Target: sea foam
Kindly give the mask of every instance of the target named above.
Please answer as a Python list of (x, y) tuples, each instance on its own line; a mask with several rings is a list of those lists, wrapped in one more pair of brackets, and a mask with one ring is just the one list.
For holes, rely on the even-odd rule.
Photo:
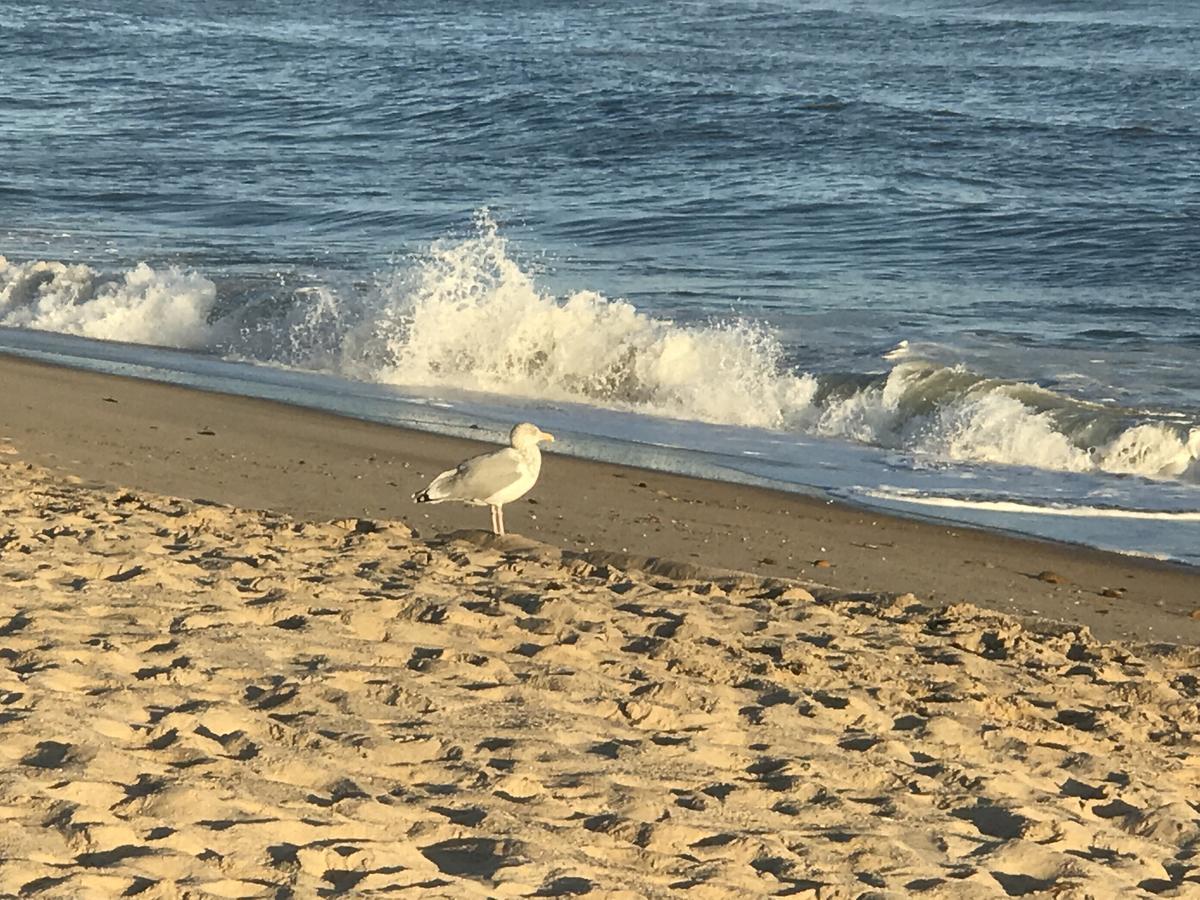
[(209, 321), (216, 298), (216, 285), (199, 274), (172, 267), (156, 271), (144, 262), (117, 276), (107, 278), (87, 265), (42, 261), (12, 263), (0, 255), (0, 325), (58, 332), (105, 340), (185, 348), (203, 348), (212, 344), (215, 333)]
[(785, 372), (780, 364), (784, 349), (766, 328), (741, 322), (685, 327), (648, 316), (624, 300), (611, 300), (594, 291), (578, 291), (560, 299), (539, 290), (531, 276), (512, 259), (493, 222), (484, 218), (476, 235), (463, 241), (436, 243), (424, 260), (381, 284), (378, 310), (355, 330), (360, 337), (364, 326), (371, 336), (354, 341), (355, 362), (368, 361), (365, 377), (406, 385), (447, 386), (545, 399), (578, 401), (716, 423), (787, 428), (795, 411), (806, 409), (817, 384), (810, 376)]

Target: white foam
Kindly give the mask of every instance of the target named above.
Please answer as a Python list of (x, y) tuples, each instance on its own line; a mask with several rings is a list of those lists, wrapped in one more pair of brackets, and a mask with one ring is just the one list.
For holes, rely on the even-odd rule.
[(185, 348), (205, 347), (214, 337), (208, 320), (216, 298), (215, 284), (196, 273), (173, 268), (158, 271), (143, 263), (109, 281), (87, 265), (45, 261), (11, 263), (0, 255), (0, 325), (38, 329), (107, 340)]
[(576, 291), (560, 299), (545, 293), (511, 257), (493, 222), (485, 215), (480, 217), (478, 233), (464, 240), (437, 242), (420, 264), (400, 271), (381, 286), (374, 302), (346, 332), (339, 366), (353, 376), (395, 384), (443, 386), (547, 400), (568, 400), (716, 423), (788, 428), (795, 412), (808, 410), (817, 383), (812, 377), (781, 372), (782, 348), (767, 329), (742, 322), (685, 327), (648, 316), (626, 301), (609, 299), (594, 291)]
[(1010, 396), (993, 390), (957, 398), (938, 410), (929, 429), (914, 442), (914, 449), (948, 459), (977, 462), (1016, 463), (1033, 467), (1063, 471), (1084, 471), (1090, 468), (1088, 455), (1057, 430), (1049, 413), (1037, 412)]
[(1095, 449), (1092, 454), (1096, 466), (1106, 472), (1125, 474), (1140, 474), (1163, 478), (1189, 476), (1196, 481), (1200, 473), (1200, 428), (1192, 428), (1185, 438), (1175, 427), (1162, 423), (1155, 422), (1137, 425), (1127, 429), (1105, 446)]
[(961, 367), (940, 367), (914, 360), (897, 364), (884, 379), (845, 396), (830, 396), (814, 414), (816, 433), (950, 461), (1018, 465), (1055, 471), (1135, 474), (1150, 478), (1200, 480), (1200, 428), (1157, 422), (1131, 424), (1097, 447), (1079, 446), (1056, 414), (1064, 408), (1084, 413), (1081, 434), (1105, 409), (1080, 403), (1030, 384), (982, 379)]
[(915, 493), (897, 490), (876, 489), (862, 491), (863, 495), (875, 499), (930, 507), (978, 510), (997, 513), (1094, 519), (1100, 518), (1111, 519), (1147, 520), (1170, 522), (1200, 522), (1200, 511), (1168, 511), (1129, 509), (1090, 506), (1042, 505), (1008, 501), (977, 500)]

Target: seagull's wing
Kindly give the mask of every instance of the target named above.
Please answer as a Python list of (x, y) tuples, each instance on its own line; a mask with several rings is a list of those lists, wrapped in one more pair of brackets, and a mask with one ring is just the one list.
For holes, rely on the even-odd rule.
[(519, 480), (523, 474), (519, 455), (511, 447), (468, 459), (456, 467), (437, 476), (425, 491), (429, 501), (453, 500), (470, 503), (481, 504), (498, 492)]

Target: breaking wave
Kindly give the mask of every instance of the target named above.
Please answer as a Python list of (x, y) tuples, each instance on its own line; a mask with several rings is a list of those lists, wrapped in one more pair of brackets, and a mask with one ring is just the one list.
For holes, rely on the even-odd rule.
[[(737, 322), (687, 328), (649, 316), (629, 303), (584, 290), (559, 299), (539, 290), (531, 277), (511, 257), (493, 222), (483, 217), (477, 235), (462, 241), (437, 243), (419, 265), (398, 272), (379, 287), (378, 306), (350, 328), (335, 367), (364, 378), (404, 385), (446, 386), (553, 400), (579, 401), (711, 422), (777, 428), (789, 427), (794, 411), (806, 409), (817, 386), (813, 378), (783, 371), (783, 348), (765, 327)], [(316, 315), (327, 316), (327, 298), (322, 297)]]
[(1200, 482), (1200, 426), (1176, 414), (1157, 418), (1111, 406), (1088, 403), (1023, 382), (986, 377), (965, 368), (927, 363), (903, 353), (888, 354), (889, 372), (812, 375), (787, 365), (784, 346), (767, 326), (741, 321), (685, 325), (651, 317), (628, 302), (587, 290), (554, 297), (519, 263), (485, 211), (469, 236), (435, 242), (427, 251), (370, 286), (302, 285), (264, 297), (221, 297), (217, 285), (198, 273), (171, 267), (157, 270), (143, 263), (117, 276), (103, 276), (87, 266), (48, 262), (10, 263), (0, 256), (0, 325), (63, 332), (95, 338), (205, 350), (227, 356), (333, 373), (360, 380), (431, 389), (455, 388), (549, 401), (568, 401), (728, 425), (750, 426), (857, 441), (898, 451), (924, 460), (1011, 464), (1058, 471), (1126, 474)]
[(98, 339), (184, 348), (205, 348), (214, 342), (217, 330), (209, 323), (216, 300), (216, 285), (199, 274), (175, 268), (156, 270), (143, 263), (117, 276), (106, 277), (86, 265), (43, 261), (12, 263), (0, 255), (0, 325), (72, 334)]
[(1076, 400), (1029, 383), (983, 377), (960, 366), (948, 367), (913, 361), (902, 363), (866, 384), (832, 390), (817, 399), (812, 430), (826, 436), (844, 438), (942, 460), (1020, 465), (1047, 470), (1138, 475), (1152, 478), (1200, 481), (1200, 427), (1182, 421), (1140, 421), (1129, 411)]

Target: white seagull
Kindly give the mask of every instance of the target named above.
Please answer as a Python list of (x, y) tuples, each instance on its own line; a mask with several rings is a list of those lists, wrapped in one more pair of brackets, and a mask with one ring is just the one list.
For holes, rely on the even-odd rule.
[(541, 453), (538, 444), (542, 441), (554, 442), (554, 436), (541, 430), (529, 422), (514, 425), (510, 433), (510, 447), (471, 458), (437, 476), (426, 489), (412, 496), (417, 503), (457, 501), (473, 505), (488, 505), (491, 509), (493, 534), (505, 535), (502, 507), (526, 494), (537, 481), (541, 466)]

